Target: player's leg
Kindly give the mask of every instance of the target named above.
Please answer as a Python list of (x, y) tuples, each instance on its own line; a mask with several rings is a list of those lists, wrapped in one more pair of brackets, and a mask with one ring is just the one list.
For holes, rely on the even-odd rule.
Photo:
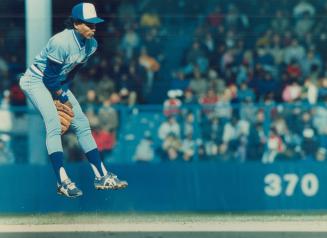
[(74, 113), (74, 117), (71, 126), (74, 131), (75, 132), (80, 145), (86, 156), (92, 168), (95, 175), (95, 187), (98, 189), (109, 189), (124, 188), (128, 185), (126, 181), (122, 181), (118, 179), (116, 175), (107, 172), (107, 170), (104, 164), (101, 160), (100, 154), (97, 147), (96, 143), (92, 135), (89, 122), (86, 116), (81, 109), (80, 105), (73, 94), (68, 89), (68, 96), (69, 100), (72, 104)]
[(61, 139), (61, 127), (58, 116), (57, 111), (50, 93), (44, 85), (41, 79), (30, 76), (23, 76), (20, 81), (20, 85), (22, 89), (25, 93), (27, 97), (32, 103), (35, 107), (40, 113), (42, 117), (45, 124), (46, 130), (46, 145), (47, 149), (55, 174), (57, 178), (58, 189), (58, 193), (70, 197), (74, 197), (82, 195), (82, 193), (70, 180), (67, 174), (63, 165), (63, 161), (64, 157)]

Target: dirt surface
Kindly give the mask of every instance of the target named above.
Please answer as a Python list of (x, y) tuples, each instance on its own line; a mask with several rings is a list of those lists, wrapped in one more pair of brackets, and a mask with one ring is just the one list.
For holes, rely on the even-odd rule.
[(49, 214), (47, 215), (37, 215), (17, 216), (9, 215), (0, 217), (0, 238), (12, 238), (65, 237), (75, 238), (80, 237), (103, 238), (101, 237), (119, 238), (123, 237), (128, 238), (181, 238), (186, 237), (191, 238), (195, 237), (206, 238), (216, 237), (231, 238), (252, 238), (263, 237), (267, 238), (274, 237), (290, 238), (317, 237), (327, 237), (327, 220), (325, 214), (303, 215), (299, 214), (295, 215), (226, 215), (204, 214), (131, 214), (128, 215), (114, 214)]
[(77, 232), (73, 233), (69, 232), (62, 233), (27, 233), (23, 234), (19, 233), (9, 233), (11, 234), (0, 233), (0, 238), (58, 238), (56, 237), (65, 238), (326, 238), (327, 233), (318, 233), (314, 232), (306, 233), (298, 232), (294, 233), (286, 232), (226, 232), (126, 232), (122, 233), (100, 232)]

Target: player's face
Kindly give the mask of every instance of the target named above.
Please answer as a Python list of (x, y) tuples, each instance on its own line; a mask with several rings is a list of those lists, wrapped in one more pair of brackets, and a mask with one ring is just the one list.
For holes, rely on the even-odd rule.
[(92, 38), (94, 36), (96, 29), (95, 24), (87, 23), (77, 23), (79, 24), (75, 24), (75, 27), (78, 32), (84, 37), (88, 39)]

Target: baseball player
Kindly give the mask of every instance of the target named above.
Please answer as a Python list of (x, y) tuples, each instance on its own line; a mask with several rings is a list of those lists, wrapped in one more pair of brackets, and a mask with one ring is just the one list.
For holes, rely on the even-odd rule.
[(66, 29), (52, 37), (44, 48), (35, 58), (33, 63), (26, 71), (20, 80), (20, 86), (28, 98), (40, 113), (45, 124), (46, 130), (46, 146), (57, 180), (57, 190), (58, 194), (70, 197), (77, 197), (82, 195), (82, 191), (71, 181), (63, 165), (63, 161), (64, 157), (62, 145), (61, 135), (70, 127), (62, 123), (63, 118), (62, 113), (66, 117), (71, 117), (71, 127), (76, 135), (80, 145), (84, 152), (92, 168), (95, 175), (94, 185), (96, 189), (111, 189), (124, 188), (128, 185), (126, 181), (119, 180), (116, 175), (107, 172), (105, 165), (101, 161), (98, 149), (94, 139), (91, 133), (89, 122), (72, 92), (69, 89), (69, 85), (78, 69), (85, 64), (97, 48), (97, 42), (94, 37), (96, 29), (96, 24), (103, 22), (101, 18), (97, 17), (96, 11), (94, 5), (90, 3), (80, 3), (73, 7), (70, 19), (70, 25)]

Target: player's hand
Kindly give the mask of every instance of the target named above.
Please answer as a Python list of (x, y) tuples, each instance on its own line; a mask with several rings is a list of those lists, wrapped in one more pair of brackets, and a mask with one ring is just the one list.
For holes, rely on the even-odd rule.
[(70, 101), (66, 101), (64, 104), (68, 106), (68, 107), (72, 109), (73, 107)]
[(72, 104), (69, 102), (69, 98), (68, 97), (67, 92), (61, 89), (60, 89), (54, 93), (54, 100), (58, 100), (59, 101), (63, 104), (65, 104), (71, 108), (72, 108)]

